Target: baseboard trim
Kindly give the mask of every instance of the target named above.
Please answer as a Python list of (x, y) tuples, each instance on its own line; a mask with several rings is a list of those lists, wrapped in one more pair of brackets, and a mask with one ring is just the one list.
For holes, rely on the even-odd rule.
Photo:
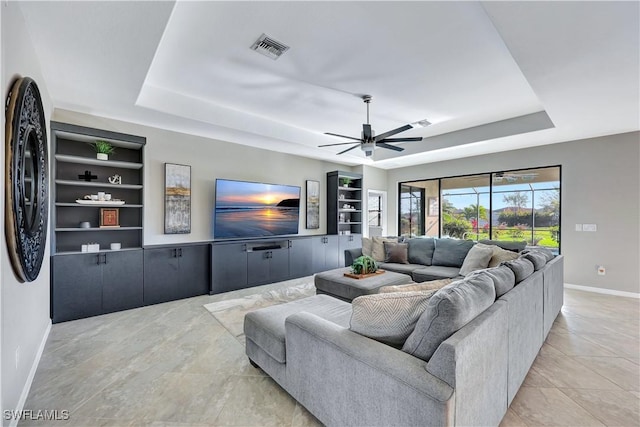
[(613, 290), (602, 288), (579, 285), (577, 285), (564, 283), (564, 287), (568, 289), (573, 289), (590, 292), (603, 294), (633, 298), (640, 299), (640, 293), (636, 293), (624, 291)]
[[(26, 382), (23, 388), (16, 410), (18, 414), (23, 410), (34, 378), (40, 361), (48, 338), (50, 332), (52, 327), (52, 323), (49, 319), (48, 325), (42, 339), (35, 358), (31, 368)], [(16, 427), (20, 420), (16, 418), (11, 420), (9, 427)]]

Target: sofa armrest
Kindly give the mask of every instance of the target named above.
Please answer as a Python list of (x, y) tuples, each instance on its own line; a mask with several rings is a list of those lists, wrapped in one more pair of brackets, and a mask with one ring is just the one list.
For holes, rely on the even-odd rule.
[(334, 323), (307, 312), (302, 312), (288, 317), (285, 323), (287, 360), (286, 369), (292, 395), (323, 423), (329, 425), (451, 425), (453, 421), (454, 389), (445, 382), (426, 371), (425, 362), (401, 351), (353, 332)]
[(345, 252), (345, 267), (348, 267), (352, 265), (355, 259), (363, 255), (362, 252), (362, 248), (355, 248), (351, 249), (346, 249)]

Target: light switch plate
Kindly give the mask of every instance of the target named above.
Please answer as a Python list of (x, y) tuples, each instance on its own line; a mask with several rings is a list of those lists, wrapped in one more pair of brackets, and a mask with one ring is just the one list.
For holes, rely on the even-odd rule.
[(583, 231), (583, 224), (576, 224), (575, 227), (575, 231)]
[(588, 232), (596, 232), (597, 230), (597, 225), (595, 224), (583, 224), (583, 231)]

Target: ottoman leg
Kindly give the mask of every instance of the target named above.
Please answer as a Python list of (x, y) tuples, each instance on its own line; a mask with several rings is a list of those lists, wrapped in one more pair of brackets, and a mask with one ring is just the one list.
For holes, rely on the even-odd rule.
[(257, 369), (261, 369), (259, 365), (258, 365), (250, 358), (249, 357), (249, 361), (252, 366)]

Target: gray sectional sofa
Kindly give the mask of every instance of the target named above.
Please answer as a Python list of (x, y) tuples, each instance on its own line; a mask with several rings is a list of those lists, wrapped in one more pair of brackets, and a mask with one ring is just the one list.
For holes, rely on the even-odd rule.
[(536, 251), (495, 267), (477, 271), (440, 289), (430, 296), (426, 310), (420, 314), (413, 330), (402, 347), (389, 345), (354, 331), (350, 321), (358, 298), (351, 304), (326, 295), (319, 295), (251, 312), (245, 316), (246, 352), (252, 362), (261, 368), (325, 425), (411, 426), (416, 425), (498, 425), (522, 383), (563, 304), (563, 256), (549, 257)]

